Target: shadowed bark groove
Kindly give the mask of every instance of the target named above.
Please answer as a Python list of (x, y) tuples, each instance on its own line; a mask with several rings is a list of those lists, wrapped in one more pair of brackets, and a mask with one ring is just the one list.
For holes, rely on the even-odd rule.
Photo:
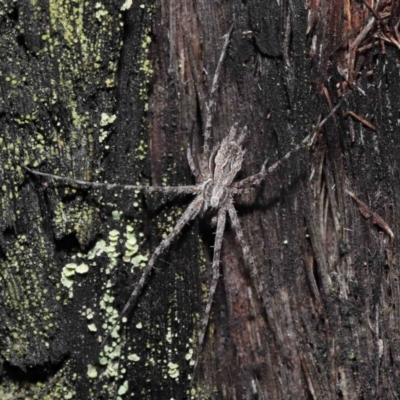
[[(398, 121), (399, 53), (399, 7), (397, 2), (336, 0), (332, 2), (263, 2), (170, 0), (58, 2), (3, 1), (0, 7), (0, 191), (0, 398), (87, 399), (397, 399), (400, 393), (398, 241), (400, 226), (397, 222), (400, 197)], [(245, 235), (255, 260), (257, 275), (250, 272), (229, 221), (222, 245), (221, 276), (213, 303), (211, 321), (195, 378), (191, 376), (199, 327), (208, 293), (214, 237), (207, 220), (191, 224), (160, 259), (138, 303), (111, 337), (106, 349), (99, 348), (102, 339), (117, 317), (151, 253), (169, 232), (192, 198), (97, 188), (85, 189), (29, 175), (20, 165), (77, 179), (136, 185), (194, 185), (186, 158), (186, 146), (191, 142), (195, 157), (201, 153), (207, 98), (224, 38), (234, 20), (235, 26), (222, 69), (213, 120), (212, 142), (222, 141), (234, 123), (248, 127), (247, 151), (240, 179), (258, 172), (267, 157), (272, 165), (305, 138), (341, 99), (343, 104), (318, 133), (312, 145), (297, 152), (266, 178), (257, 190), (234, 200)], [(265, 287), (261, 302), (256, 287)]]

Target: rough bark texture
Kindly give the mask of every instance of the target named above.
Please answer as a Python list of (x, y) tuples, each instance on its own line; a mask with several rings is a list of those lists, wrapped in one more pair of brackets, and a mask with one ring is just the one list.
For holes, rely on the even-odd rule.
[[(399, 73), (396, 31), (399, 20), (398, 3), (367, 4), (383, 19), (373, 24), (358, 48), (351, 47), (372, 17), (372, 10), (361, 3), (342, 0), (315, 2), (157, 0), (125, 2), (107, 1), (3, 1), (0, 5), (0, 166), (0, 352), (2, 359), (0, 398), (83, 399), (210, 399), (394, 399), (400, 397), (400, 314), (397, 243), (400, 227), (397, 205), (400, 201), (398, 161), (400, 109), (398, 105)], [(206, 342), (196, 376), (192, 379), (191, 355), (195, 353), (198, 330), (209, 284), (213, 231), (206, 222), (194, 222), (160, 261), (138, 303), (103, 351), (99, 344), (126, 301), (150, 253), (171, 228), (190, 198), (101, 190), (86, 190), (27, 175), (20, 164), (72, 178), (123, 183), (185, 185), (194, 183), (186, 159), (186, 146), (191, 141), (195, 154), (201, 151), (207, 95), (225, 34), (235, 19), (235, 27), (221, 75), (213, 126), (213, 141), (221, 140), (235, 121), (250, 128), (242, 177), (258, 172), (265, 159), (276, 162), (307, 135), (342, 97), (342, 106), (322, 128), (312, 146), (298, 152), (266, 179), (254, 193), (237, 200), (237, 209), (266, 291), (258, 299), (256, 277), (250, 274), (228, 223), (223, 244), (221, 274)], [(378, 34), (394, 38), (386, 46)]]

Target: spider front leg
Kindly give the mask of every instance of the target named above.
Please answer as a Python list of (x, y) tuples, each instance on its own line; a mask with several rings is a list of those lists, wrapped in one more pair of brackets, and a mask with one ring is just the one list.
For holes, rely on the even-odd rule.
[(191, 203), (181, 217), (180, 217), (173, 230), (159, 245), (151, 256), (145, 268), (139, 281), (136, 285), (124, 307), (117, 320), (104, 339), (101, 345), (103, 347), (114, 329), (120, 322), (122, 318), (128, 310), (131, 307), (135, 304), (144, 287), (153, 268), (158, 258), (163, 252), (163, 251), (169, 247), (174, 239), (188, 222), (196, 217), (202, 209), (204, 201), (202, 195), (198, 195)]
[(232, 192), (235, 194), (240, 194), (244, 193), (248, 189), (255, 186), (259, 185), (261, 182), (265, 177), (268, 172), (266, 169), (266, 165), (267, 165), (269, 159), (267, 159), (263, 164), (261, 169), (260, 172), (244, 179), (233, 184)]
[(310, 134), (299, 144), (295, 148), (291, 150), (287, 153), (280, 159), (268, 168), (266, 168), (267, 163), (268, 159), (264, 162), (260, 171), (260, 172), (244, 179), (233, 184), (233, 194), (239, 194), (243, 193), (243, 190), (259, 185), (266, 175), (273, 172), (276, 169), (285, 161), (290, 158), (293, 154), (309, 143), (314, 136)]
[[(273, 172), (276, 169), (285, 161), (290, 158), (293, 154), (303, 147), (309, 141), (310, 135), (306, 137), (307, 141), (304, 141), (299, 144), (293, 149), (287, 153), (282, 158), (266, 169), (266, 164), (268, 160), (265, 161), (259, 173), (244, 179), (234, 184), (234, 189), (234, 193), (239, 193), (241, 189), (244, 189), (259, 185), (266, 175)], [(239, 189), (239, 192), (236, 191), (235, 189)]]
[(195, 163), (194, 160), (191, 148), (190, 142), (189, 141), (187, 148), (187, 158), (190, 169), (196, 180), (196, 182), (200, 182), (202, 177), (202, 175), (198, 168), (197, 168)]
[(195, 374), (199, 358), (203, 345), (208, 325), (213, 299), (217, 286), (219, 277), (220, 263), (220, 255), (222, 243), (226, 220), (226, 211), (223, 207), (218, 213), (218, 216), (216, 234), (214, 246), (214, 251), (212, 269), (212, 279), (208, 298), (203, 319), (201, 323), (200, 330), (197, 353), (193, 374)]
[(219, 76), (223, 61), (225, 57), (228, 46), (232, 32), (234, 27), (234, 22), (231, 26), (229, 31), (226, 35), (226, 37), (214, 75), (210, 93), (209, 100), (206, 105), (206, 119), (204, 134), (204, 145), (202, 158), (201, 162), (203, 167), (202, 170), (207, 168), (208, 163), (210, 156), (210, 144), (211, 136), (212, 122), (213, 110), (215, 106), (215, 94), (218, 88), (218, 82)]
[(267, 159), (264, 163), (259, 173), (244, 179), (233, 184), (232, 189), (233, 194), (239, 194), (244, 193), (245, 189), (249, 189), (253, 186), (259, 185), (266, 175), (272, 172), (276, 169), (286, 160), (291, 157), (291, 155), (307, 145), (311, 145), (314, 141), (320, 130), (325, 124), (336, 112), (342, 104), (345, 98), (344, 96), (330, 112), (318, 125), (314, 132), (306, 136), (295, 148), (291, 150), (279, 160), (272, 165), (267, 169), (266, 168)]

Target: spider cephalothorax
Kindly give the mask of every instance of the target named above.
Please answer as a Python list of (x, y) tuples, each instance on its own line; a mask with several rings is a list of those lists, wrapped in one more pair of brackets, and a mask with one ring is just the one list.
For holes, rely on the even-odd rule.
[(240, 135), (236, 138), (237, 130), (237, 124), (233, 124), (228, 137), (224, 138), (221, 143), (216, 146), (212, 152), (209, 161), (207, 171), (202, 171), (197, 175), (201, 178), (199, 183), (203, 183), (203, 187), (204, 211), (209, 208), (216, 209), (223, 207), (228, 200), (232, 198), (233, 193), (231, 190), (231, 185), (237, 174), (241, 168), (245, 152), (241, 146), (247, 131), (246, 126)]

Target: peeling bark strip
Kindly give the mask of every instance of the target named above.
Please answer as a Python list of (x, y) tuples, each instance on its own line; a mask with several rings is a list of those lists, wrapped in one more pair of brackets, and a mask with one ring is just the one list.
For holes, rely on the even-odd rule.
[(346, 189), (346, 193), (352, 197), (353, 199), (359, 206), (360, 213), (367, 219), (371, 217), (372, 215), (373, 219), (373, 223), (377, 225), (381, 228), (390, 236), (392, 242), (394, 239), (394, 235), (391, 229), (387, 223), (378, 215), (369, 209), (369, 207), (359, 199), (355, 196), (355, 194), (347, 190)]
[[(400, 305), (397, 242), (399, 236), (400, 184), (399, 164), (398, 53), (399, 3), (343, 0), (304, 3), (263, 1), (195, 2), (186, 0), (55, 2), (1, 2), (0, 7), (0, 119), (0, 352), (2, 359), (0, 398), (151, 399), (236, 399), (397, 399), (400, 392)], [(233, 228), (227, 224), (221, 251), (221, 275), (215, 293), (203, 359), (199, 366), (196, 392), (189, 392), (191, 365), (199, 320), (207, 301), (206, 287), (212, 273), (207, 250), (215, 241), (211, 231), (201, 224), (190, 225), (160, 261), (136, 308), (112, 339), (118, 345), (110, 355), (100, 354), (99, 335), (113, 325), (133, 285), (139, 280), (148, 257), (182, 214), (183, 208), (161, 192), (148, 195), (120, 189), (109, 191), (100, 186), (84, 189), (30, 179), (21, 165), (47, 173), (90, 182), (118, 182), (125, 186), (194, 186), (185, 153), (188, 143), (193, 143), (193, 154), (202, 154), (208, 95), (225, 36), (235, 15), (236, 24), (214, 102), (217, 108), (209, 147), (221, 142), (235, 122), (248, 127), (247, 151), (237, 180), (252, 175), (268, 158), (272, 165), (295, 147), (346, 93), (342, 109), (353, 113), (350, 119), (339, 112), (320, 129), (308, 151), (300, 150), (265, 179), (256, 195), (247, 194), (235, 204), (246, 241), (254, 258), (255, 272), (248, 272)], [(390, 229), (394, 237), (370, 227), (345, 189), (356, 193)], [(262, 287), (264, 305), (259, 299), (255, 287)]]

